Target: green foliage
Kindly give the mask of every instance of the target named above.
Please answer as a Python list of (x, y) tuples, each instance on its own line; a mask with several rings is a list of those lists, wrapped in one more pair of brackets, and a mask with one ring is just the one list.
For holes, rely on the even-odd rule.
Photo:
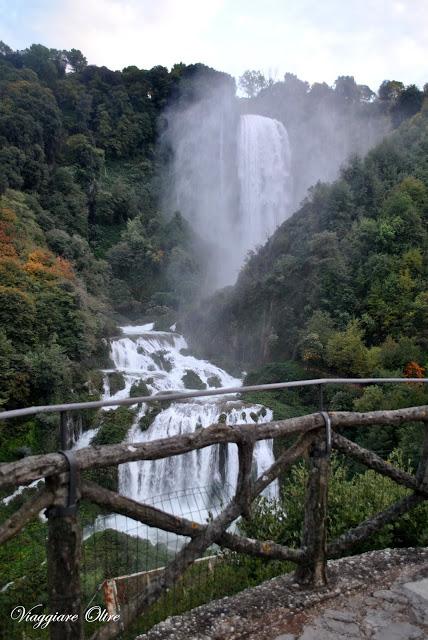
[(260, 71), (252, 70), (253, 71), (247, 70), (239, 79), (239, 86), (244, 92), (248, 98), (253, 98), (261, 90), (267, 86), (267, 82), (264, 76)]
[[(25, 602), (27, 610), (35, 605), (40, 604), (47, 606), (47, 572), (45, 542), (46, 526), (39, 521), (33, 521), (18, 535), (0, 547), (0, 609), (3, 613), (2, 631), (9, 640), (20, 640), (22, 636), (22, 630), (10, 617), (10, 612), (18, 603)], [(46, 640), (49, 636), (48, 630), (34, 630), (29, 623), (25, 628), (25, 637), (34, 640)], [(41, 607), (38, 612), (44, 612)]]
[[(419, 458), (423, 434), (423, 425), (416, 423), (407, 423), (398, 427), (386, 426), (388, 427), (374, 426), (367, 430), (362, 430), (350, 436), (363, 446), (376, 452), (385, 459), (396, 447), (400, 450), (405, 460), (410, 460), (411, 464), (416, 468)], [(393, 409), (398, 409), (413, 406), (424, 405), (428, 403), (428, 390), (424, 384), (400, 384), (381, 387), (376, 385), (366, 388), (360, 396), (354, 399), (352, 410), (367, 411)]]
[(258, 365), (266, 361), (300, 360), (306, 365), (344, 376), (399, 375), (412, 360), (422, 367), (428, 360), (428, 337), (425, 320), (428, 309), (428, 235), (427, 220), (428, 174), (426, 147), (428, 139), (428, 109), (424, 108), (367, 154), (365, 159), (354, 158), (342, 169), (340, 179), (330, 185), (317, 183), (298, 212), (282, 224), (266, 244), (250, 256), (235, 286), (217, 294), (197, 308), (187, 320), (187, 329), (209, 357), (226, 353), (244, 366)]
[(367, 372), (368, 366), (368, 350), (364, 344), (363, 339), (363, 333), (357, 322), (353, 321), (348, 326), (345, 331), (332, 334), (327, 343), (325, 360), (328, 366), (334, 371), (339, 372), (344, 375), (356, 375)]
[[(274, 420), (286, 419), (307, 413), (317, 401), (317, 390), (311, 387), (299, 387), (288, 389), (265, 392), (253, 392), (242, 396), (243, 401), (268, 406), (272, 411)], [(247, 373), (244, 379), (244, 386), (250, 386), (260, 384), (268, 384), (298, 380), (303, 380), (310, 377), (307, 371), (297, 362), (288, 361), (267, 364)]]
[(115, 371), (108, 374), (108, 379), (109, 383), (110, 393), (112, 395), (116, 394), (119, 391), (124, 389), (126, 385), (125, 378), (121, 372)]
[[(329, 482), (328, 513), (327, 524), (328, 540), (332, 540), (364, 520), (385, 509), (408, 494), (408, 490), (389, 479), (370, 470), (351, 476), (338, 457), (333, 457)], [(251, 520), (241, 520), (239, 526), (245, 535), (262, 540), (271, 540), (287, 546), (295, 547), (300, 545), (304, 513), (304, 503), (308, 469), (302, 464), (294, 465), (290, 475), (282, 487), (280, 500), (260, 498), (253, 510)], [(383, 529), (364, 542), (354, 546), (350, 553), (360, 553), (377, 548), (425, 545), (427, 541), (428, 521), (428, 504), (422, 504)], [(402, 468), (407, 468), (399, 454), (395, 454), (390, 461)]]
[[(91, 446), (114, 444), (121, 443), (125, 438), (135, 419), (135, 410), (125, 407), (120, 407), (114, 410), (100, 411), (97, 415), (94, 427), (99, 427), (97, 432), (91, 442)], [(96, 482), (102, 486), (113, 491), (118, 491), (118, 467), (109, 467), (100, 469), (91, 469), (85, 472), (85, 477), (92, 481)]]
[(251, 371), (246, 374), (244, 384), (246, 385), (269, 384), (277, 382), (285, 382), (304, 379), (307, 377), (307, 373), (299, 363), (291, 361), (285, 362), (275, 362), (264, 365), (255, 371)]
[(94, 190), (94, 185), (99, 177), (104, 161), (104, 152), (93, 146), (85, 135), (81, 134), (76, 134), (68, 137), (65, 150), (65, 162), (70, 165), (74, 169), (77, 181), (89, 194)]
[[(164, 292), (163, 305), (173, 309), (196, 294), (201, 285), (201, 260), (193, 249), (194, 237), (179, 214), (166, 221), (156, 207), (158, 196), (158, 159), (154, 153), (160, 113), (172, 101), (185, 94), (188, 100), (196, 98), (196, 85), (204, 78), (233, 80), (202, 65), (176, 65), (171, 72), (160, 66), (144, 71), (131, 66), (119, 73), (89, 65), (81, 51), (51, 49), (38, 44), (21, 51), (14, 51), (3, 43), (0, 53), (0, 194), (13, 187), (28, 195), (27, 202), (40, 230), (46, 234), (36, 245), (45, 246), (47, 242), (51, 250), (71, 263), (76, 273), (80, 307), (90, 306), (95, 321), (85, 327), (77, 325), (74, 332), (81, 339), (83, 335), (91, 343), (67, 353), (74, 360), (83, 360), (83, 354), (101, 353), (99, 325), (108, 323), (102, 316), (110, 311), (105, 299), (109, 298), (119, 312), (134, 317), (160, 304), (155, 298), (158, 292)], [(57, 334), (58, 319), (55, 315), (48, 329)], [(21, 296), (21, 308), (25, 301), (31, 306), (33, 299)], [(126, 224), (134, 218), (139, 222), (128, 229)], [(58, 312), (68, 313), (59, 303)], [(18, 293), (10, 303), (18, 304)], [(0, 287), (6, 285), (0, 273)], [(27, 316), (30, 323), (32, 313), (30, 308)], [(103, 262), (109, 254), (110, 264)], [(49, 318), (47, 307), (42, 312)], [(13, 296), (9, 289), (4, 295)]]
[(135, 411), (126, 407), (120, 407), (114, 410), (108, 410), (99, 412), (95, 426), (99, 426), (99, 430), (92, 440), (92, 445), (97, 445), (116, 444), (122, 442), (132, 425), (135, 418)]
[(162, 566), (166, 565), (171, 555), (166, 546), (161, 544), (154, 545), (148, 540), (139, 538), (111, 529), (106, 529), (100, 532), (94, 533), (84, 541), (84, 549), (86, 581), (93, 582), (92, 589), (96, 587), (103, 579), (150, 570)]
[(158, 403), (154, 402), (149, 405), (147, 409), (145, 414), (140, 418), (139, 423), (140, 429), (145, 432), (153, 423), (157, 415), (167, 408), (169, 406), (168, 403)]
[(208, 387), (215, 388), (221, 388), (222, 385), (221, 380), (218, 375), (214, 375), (207, 378), (207, 383)]
[(130, 390), (130, 397), (139, 397), (150, 396), (150, 391), (147, 385), (148, 381), (146, 383), (143, 379), (133, 383)]
[[(126, 283), (133, 297), (138, 301), (150, 299), (149, 310), (162, 304), (177, 309), (180, 303), (191, 301), (197, 294), (201, 286), (203, 272), (201, 266), (202, 258), (198, 253), (197, 242), (188, 224), (177, 212), (170, 221), (166, 221), (153, 216), (148, 220), (141, 214), (128, 221), (126, 229), (122, 233), (120, 242), (113, 246), (108, 253), (108, 259), (115, 277), (118, 281)], [(121, 310), (129, 313), (130, 300), (128, 298), (126, 307), (119, 306)]]
[(203, 382), (198, 374), (192, 370), (186, 369), (185, 373), (182, 377), (182, 381), (186, 389), (201, 390), (206, 389), (207, 385)]
[[(82, 238), (73, 235), (73, 241), (67, 246), (68, 233), (59, 230), (50, 233), (50, 239), (56, 250), (56, 255), (47, 248), (47, 236), (37, 222), (38, 206), (32, 198), (26, 198), (22, 193), (7, 191), (0, 199), (0, 339), (3, 346), (1, 368), (2, 386), (1, 401), (7, 407), (63, 401), (84, 393), (84, 365), (93, 357), (99, 361), (104, 348), (101, 338), (108, 325), (100, 302), (88, 296), (84, 283), (79, 279), (72, 263), (80, 266), (78, 259), (86, 253), (86, 260), (82, 260), (82, 272), (88, 273), (88, 283), (95, 288), (96, 278), (103, 279), (102, 270), (97, 273), (96, 262), (88, 258), (90, 251)], [(84, 271), (92, 267), (91, 273)]]

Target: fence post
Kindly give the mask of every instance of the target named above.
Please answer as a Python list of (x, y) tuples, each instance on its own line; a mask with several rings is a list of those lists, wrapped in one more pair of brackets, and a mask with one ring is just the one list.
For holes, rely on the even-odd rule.
[(329, 452), (324, 434), (320, 434), (315, 437), (309, 451), (309, 472), (306, 491), (304, 522), (302, 541), (302, 546), (306, 548), (308, 556), (308, 560), (297, 567), (295, 574), (296, 580), (301, 584), (309, 585), (315, 588), (323, 586), (327, 584), (326, 565), (326, 529), (329, 462)]
[(69, 464), (69, 473), (60, 474), (46, 479), (47, 485), (54, 490), (58, 498), (54, 506), (48, 510), (48, 541), (47, 552), (49, 613), (54, 614), (61, 614), (68, 618), (57, 622), (52, 622), (49, 626), (51, 640), (83, 640), (83, 626), (80, 582), (81, 534), (77, 510), (75, 504), (77, 496), (77, 471), (74, 465), (74, 456), (68, 451), (71, 447), (73, 439), (70, 414), (63, 411), (60, 415), (60, 436), (61, 448)]
[(420, 459), (418, 467), (416, 473), (416, 477), (419, 484), (424, 488), (428, 488), (428, 423), (424, 422), (422, 447)]

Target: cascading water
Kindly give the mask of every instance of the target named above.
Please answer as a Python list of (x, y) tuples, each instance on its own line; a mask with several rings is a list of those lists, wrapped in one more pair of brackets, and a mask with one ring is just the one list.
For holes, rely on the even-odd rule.
[(292, 187), (290, 173), (290, 148), (287, 131), (280, 121), (259, 115), (238, 115), (238, 105), (229, 87), (223, 87), (183, 110), (173, 110), (167, 113), (168, 126), (163, 138), (173, 153), (165, 188), (165, 208), (172, 212), (179, 210), (206, 245), (207, 287), (208, 292), (234, 283), (248, 251), (263, 243), (291, 213)]
[[(187, 344), (182, 336), (174, 332), (153, 331), (152, 325), (122, 327), (123, 336), (111, 342), (111, 355), (116, 370), (123, 374), (126, 386), (112, 396), (109, 392), (108, 376), (111, 371), (105, 371), (104, 398), (121, 399), (129, 396), (133, 384), (143, 381), (152, 395), (161, 392), (186, 389), (192, 379), (208, 388), (240, 386), (241, 382), (213, 364), (188, 355)], [(169, 503), (171, 510), (179, 515), (188, 510), (189, 496), (195, 501), (193, 490), (203, 488), (208, 497), (208, 504), (195, 503), (195, 510), (203, 520), (208, 514), (210, 493), (225, 500), (230, 498), (235, 486), (238, 472), (238, 458), (236, 444), (209, 447), (162, 460), (134, 462), (119, 466), (119, 492), (138, 501), (155, 501), (157, 496), (176, 496)], [(272, 412), (260, 405), (250, 405), (232, 396), (199, 398), (172, 403), (161, 410), (153, 419), (149, 427), (141, 426), (144, 416), (150, 417), (150, 406), (146, 403), (137, 408), (135, 421), (127, 436), (128, 443), (143, 442), (193, 432), (197, 429), (206, 427), (222, 419), (228, 424), (263, 422), (272, 419)], [(253, 473), (259, 475), (273, 463), (272, 442), (262, 441), (255, 446)], [(121, 527), (121, 519), (116, 517), (105, 525), (126, 529), (125, 522)], [(274, 484), (268, 491), (271, 496), (277, 491)], [(85, 432), (82, 436), (87, 447), (88, 439)]]
[(291, 188), (290, 167), (290, 149), (287, 131), (282, 123), (276, 120), (258, 115), (243, 115), (240, 120), (238, 136), (238, 174), (240, 186), (240, 215), (238, 231), (243, 253), (259, 244), (265, 242), (278, 226), (289, 214)]
[[(170, 202), (190, 219), (194, 228), (204, 240), (211, 243), (211, 288), (231, 283), (236, 276), (248, 250), (265, 241), (289, 214), (290, 192), (290, 151), (287, 132), (279, 121), (257, 115), (238, 116), (235, 103), (227, 91), (218, 93), (216, 99), (204, 100), (170, 118), (169, 137), (175, 152), (172, 173), (173, 191)], [(112, 342), (111, 355), (116, 370), (124, 375), (125, 387), (111, 396), (107, 371), (105, 379), (105, 398), (121, 399), (129, 396), (133, 384), (142, 381), (151, 394), (192, 387), (205, 388), (239, 386), (242, 382), (209, 362), (199, 360), (188, 354), (186, 341), (178, 333), (154, 331), (152, 325), (122, 327), (123, 337)], [(178, 514), (184, 513), (183, 500), (188, 504), (192, 491), (201, 487), (208, 491), (208, 503), (195, 505), (200, 518), (205, 519), (210, 508), (210, 494), (228, 499), (236, 483), (238, 468), (237, 446), (233, 444), (215, 446), (162, 460), (129, 463), (119, 467), (119, 489), (121, 493), (139, 501), (150, 501), (157, 496), (174, 495), (169, 510)], [(259, 405), (247, 405), (236, 397), (225, 396), (189, 400), (164, 406), (155, 416), (150, 404), (137, 407), (135, 421), (127, 436), (128, 443), (143, 442), (191, 432), (223, 420), (229, 425), (272, 420), (272, 411)], [(273, 463), (272, 442), (261, 441), (255, 446), (253, 475), (259, 475)], [(89, 436), (84, 434), (76, 446), (88, 443)], [(110, 526), (120, 527), (120, 519), (115, 517)], [(274, 484), (266, 491), (272, 495), (277, 491)]]

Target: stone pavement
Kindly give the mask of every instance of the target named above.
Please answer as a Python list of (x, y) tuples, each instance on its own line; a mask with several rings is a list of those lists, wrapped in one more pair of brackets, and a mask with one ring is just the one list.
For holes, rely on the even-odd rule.
[(428, 548), (376, 551), (328, 562), (329, 586), (316, 592), (302, 589), (294, 582), (292, 574), (279, 577), (230, 597), (208, 603), (185, 614), (168, 619), (135, 640), (398, 640), (428, 640)]
[(428, 576), (428, 565), (423, 570), (419, 567), (403, 571), (398, 579), (386, 588), (378, 589), (373, 585), (362, 593), (349, 597), (339, 599), (334, 608), (327, 608), (309, 620), (296, 635), (287, 633), (276, 636), (275, 640), (338, 640), (345, 639), (390, 640), (422, 640), (428, 638)]

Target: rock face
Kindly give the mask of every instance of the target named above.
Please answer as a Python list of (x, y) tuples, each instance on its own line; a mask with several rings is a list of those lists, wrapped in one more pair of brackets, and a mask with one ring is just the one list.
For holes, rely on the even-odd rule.
[(328, 562), (329, 586), (319, 591), (302, 590), (294, 581), (292, 574), (279, 577), (230, 597), (215, 601), (182, 615), (168, 619), (135, 640), (351, 640), (355, 639), (374, 640), (428, 640), (428, 548), (375, 551), (356, 556)]

